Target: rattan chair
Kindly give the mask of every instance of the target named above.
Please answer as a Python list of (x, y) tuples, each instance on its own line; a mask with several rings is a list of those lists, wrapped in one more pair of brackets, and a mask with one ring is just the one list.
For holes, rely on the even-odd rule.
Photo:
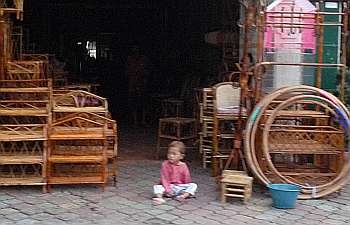
[[(222, 161), (225, 161), (229, 156), (233, 148), (234, 133), (235, 125), (239, 118), (240, 102), (240, 97), (241, 89), (237, 83), (229, 82), (222, 82), (213, 86), (214, 105), (213, 110), (213, 137), (212, 170), (212, 176), (219, 176), (219, 167), (224, 164)], [(227, 149), (220, 148), (220, 145), (228, 146), (223, 142), (229, 142), (232, 147)], [(229, 124), (232, 129), (224, 129), (225, 123), (229, 123)], [(246, 115), (245, 109), (241, 109), (244, 116)]]

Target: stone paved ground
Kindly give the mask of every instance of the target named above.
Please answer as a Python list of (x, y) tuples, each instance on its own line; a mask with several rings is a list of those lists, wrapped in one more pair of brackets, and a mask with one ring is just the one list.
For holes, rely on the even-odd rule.
[(160, 161), (150, 160), (128, 160), (120, 162), (120, 174), (117, 187), (109, 185), (103, 193), (100, 188), (93, 186), (59, 186), (53, 187), (53, 192), (49, 194), (43, 194), (39, 187), (4, 187), (0, 189), (0, 224), (233, 224), (237, 225), (244, 224), (350, 224), (350, 186), (346, 187), (339, 195), (333, 195), (321, 200), (298, 201), (295, 209), (289, 210), (272, 209), (270, 195), (257, 187), (249, 203), (245, 204), (238, 200), (231, 200), (225, 204), (221, 204), (218, 200), (218, 191), (214, 181), (209, 175), (209, 171), (205, 170), (195, 165), (191, 165), (193, 180), (199, 184), (199, 191), (196, 199), (190, 199), (182, 204), (172, 200), (163, 205), (153, 206), (150, 199), (152, 185), (158, 181)]
[[(283, 210), (272, 208), (269, 194), (256, 186), (251, 200), (246, 205), (238, 200), (231, 200), (225, 204), (221, 204), (218, 200), (218, 192), (217, 187), (208, 170), (202, 169), (198, 163), (192, 161), (190, 166), (192, 173), (193, 179), (199, 186), (197, 198), (189, 200), (183, 204), (170, 200), (165, 205), (153, 206), (151, 200), (152, 185), (158, 182), (159, 176), (160, 161), (145, 159), (150, 154), (140, 153), (143, 157), (125, 157), (147, 149), (142, 149), (147, 145), (154, 145), (154, 140), (145, 140), (143, 135), (150, 135), (146, 133), (122, 137), (121, 150), (121, 161), (119, 165), (120, 174), (117, 186), (108, 186), (103, 193), (100, 188), (93, 186), (53, 186), (53, 193), (43, 194), (39, 187), (0, 187), (0, 224), (81, 224), (193, 224), (233, 224), (237, 225), (244, 224), (325, 224), (350, 224), (350, 186), (346, 186), (340, 194), (335, 194), (321, 200), (298, 201), (295, 209)], [(140, 143), (134, 140), (142, 140), (144, 145), (140, 148)]]

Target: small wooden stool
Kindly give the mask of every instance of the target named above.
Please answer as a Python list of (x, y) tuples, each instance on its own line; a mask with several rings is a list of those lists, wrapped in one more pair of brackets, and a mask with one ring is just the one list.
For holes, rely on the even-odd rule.
[(196, 120), (192, 118), (175, 117), (171, 117), (169, 118), (160, 118), (159, 121), (158, 137), (157, 146), (157, 150), (156, 157), (159, 158), (160, 154), (160, 149), (163, 148), (167, 148), (167, 146), (162, 147), (161, 144), (161, 140), (164, 139), (182, 141), (192, 140), (195, 141), (197, 135), (196, 130)]
[(226, 197), (233, 197), (242, 198), (245, 204), (250, 197), (251, 197), (252, 191), (252, 186), (253, 178), (248, 176), (244, 171), (226, 170), (224, 170), (222, 176), (223, 174), (223, 178), (221, 181), (221, 202), (224, 203), (226, 202)]

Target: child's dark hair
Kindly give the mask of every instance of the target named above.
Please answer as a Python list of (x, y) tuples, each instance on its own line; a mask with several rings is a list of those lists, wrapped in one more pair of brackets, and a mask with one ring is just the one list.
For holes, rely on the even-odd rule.
[(186, 148), (185, 144), (183, 142), (179, 141), (172, 141), (168, 146), (168, 148), (174, 147), (179, 149), (179, 150), (181, 154), (185, 154)]

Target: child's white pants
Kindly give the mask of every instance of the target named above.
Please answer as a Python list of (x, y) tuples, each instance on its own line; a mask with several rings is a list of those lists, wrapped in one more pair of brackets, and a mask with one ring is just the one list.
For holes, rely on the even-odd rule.
[[(188, 194), (194, 195), (197, 189), (197, 184), (193, 183), (189, 183), (187, 184), (170, 184), (171, 189), (175, 195), (176, 196), (181, 194), (185, 192), (190, 193)], [(155, 195), (159, 194), (163, 195), (165, 191), (165, 187), (164, 189), (163, 185), (154, 185), (153, 187), (154, 193)]]

